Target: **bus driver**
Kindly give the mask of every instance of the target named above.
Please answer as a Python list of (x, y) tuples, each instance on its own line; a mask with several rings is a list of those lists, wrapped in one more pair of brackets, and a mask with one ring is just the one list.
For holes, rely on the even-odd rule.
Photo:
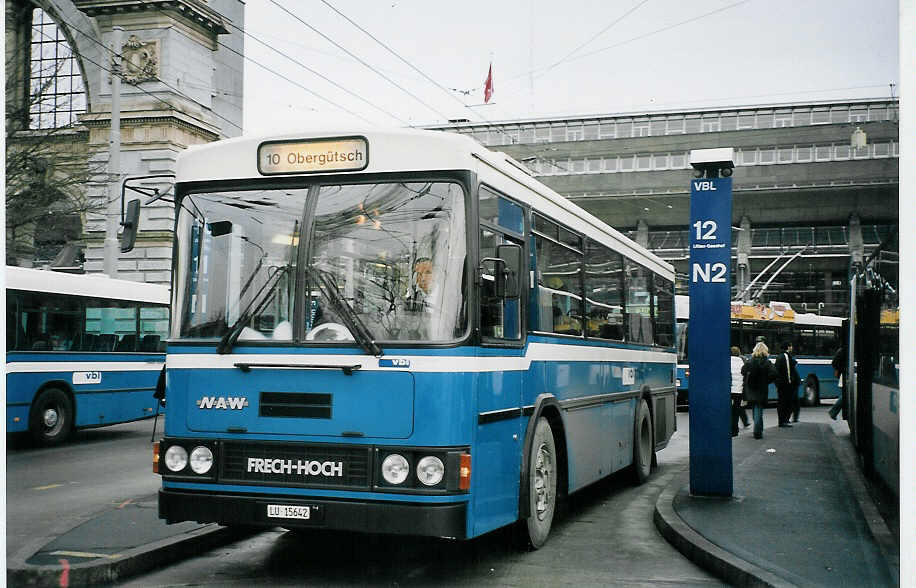
[(406, 309), (415, 312), (422, 310), (431, 312), (433, 306), (439, 295), (438, 288), (434, 275), (434, 267), (431, 258), (427, 257), (419, 257), (414, 263), (412, 274), (412, 286), (406, 296)]

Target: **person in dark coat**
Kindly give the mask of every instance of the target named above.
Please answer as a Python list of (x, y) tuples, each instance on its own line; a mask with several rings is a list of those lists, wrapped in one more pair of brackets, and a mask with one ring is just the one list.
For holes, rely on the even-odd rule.
[(778, 355), (775, 364), (778, 399), (777, 411), (778, 415), (779, 427), (791, 427), (789, 421), (795, 409), (795, 405), (798, 401), (798, 387), (800, 383), (800, 378), (797, 368), (797, 361), (792, 353), (793, 347), (791, 342), (786, 342), (783, 352)]
[(829, 416), (835, 421), (839, 413), (844, 407), (844, 391), (846, 383), (846, 365), (847, 363), (845, 347), (840, 347), (837, 351), (832, 361), (832, 365), (839, 390), (839, 394), (837, 399), (833, 405), (829, 410)]
[(741, 372), (746, 378), (746, 393), (748, 404), (753, 407), (754, 426), (753, 435), (755, 439), (761, 439), (763, 435), (763, 410), (767, 401), (769, 384), (776, 379), (776, 371), (772, 363), (768, 360), (769, 351), (765, 343), (758, 341), (753, 350), (751, 359), (743, 365)]

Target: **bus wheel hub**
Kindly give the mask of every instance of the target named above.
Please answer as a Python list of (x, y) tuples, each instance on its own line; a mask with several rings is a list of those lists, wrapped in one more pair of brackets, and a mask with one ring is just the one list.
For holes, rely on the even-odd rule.
[(52, 408), (53, 409), (47, 409), (44, 411), (43, 418), (44, 425), (49, 428), (52, 428), (56, 426), (59, 420), (59, 416), (57, 410)]

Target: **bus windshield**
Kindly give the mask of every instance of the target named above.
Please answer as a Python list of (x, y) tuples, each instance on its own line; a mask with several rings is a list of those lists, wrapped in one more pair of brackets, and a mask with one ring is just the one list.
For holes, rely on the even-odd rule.
[(362, 337), (376, 341), (448, 341), (464, 335), (467, 326), (465, 265), (466, 253), (465, 200), (461, 185), (449, 182), (395, 182), (294, 188), (189, 194), (181, 202), (177, 226), (176, 307), (175, 337), (184, 338), (219, 338), (234, 330), (238, 341), (293, 341), (298, 335), (292, 321), (297, 296), (303, 309), (304, 342), (349, 342)]

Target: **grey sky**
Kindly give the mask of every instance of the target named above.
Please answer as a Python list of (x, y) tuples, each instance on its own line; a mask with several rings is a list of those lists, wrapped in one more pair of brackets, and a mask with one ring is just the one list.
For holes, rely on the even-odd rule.
[[(247, 0), (246, 31), (352, 92), (353, 96), (247, 37), (245, 54), (315, 92), (320, 98), (246, 61), (245, 126), (249, 133), (334, 124), (426, 125), (457, 117), (478, 121), (576, 114), (605, 113), (810, 100), (890, 96), (890, 83), (898, 84), (898, 4), (891, 0), (647, 0), (568, 0), (561, 2), (526, 0), (444, 2), (417, 0)], [(483, 85), (492, 54), (496, 90), (490, 105), (482, 107)], [(332, 10), (328, 3), (403, 57), (397, 58)], [(283, 7), (337, 43), (338, 47), (280, 8)], [(380, 75), (346, 54), (346, 50), (372, 66)], [(469, 95), (443, 88), (471, 91)]]

